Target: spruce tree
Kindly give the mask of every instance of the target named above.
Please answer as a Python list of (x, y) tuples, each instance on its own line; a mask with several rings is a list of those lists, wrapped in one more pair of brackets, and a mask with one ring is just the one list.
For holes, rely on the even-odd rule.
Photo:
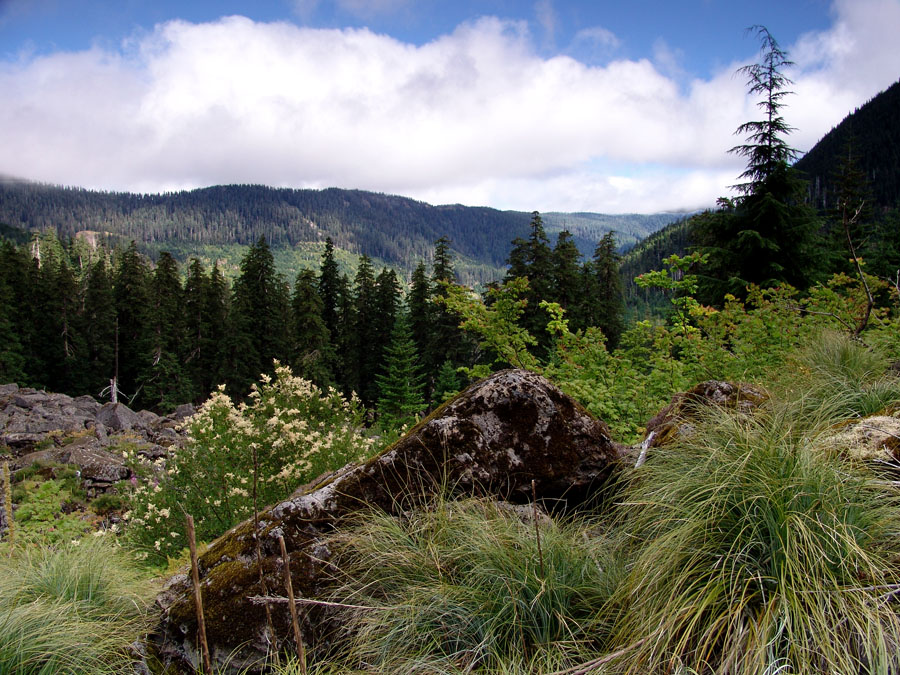
[(592, 288), (595, 300), (596, 313), (591, 324), (600, 328), (607, 340), (607, 346), (611, 351), (617, 347), (624, 328), (624, 316), (625, 306), (623, 285), (619, 267), (621, 260), (616, 250), (615, 234), (609, 231), (597, 245), (589, 269), (594, 281)]
[(105, 256), (101, 256), (92, 266), (88, 274), (84, 300), (84, 318), (88, 380), (87, 389), (90, 394), (96, 397), (109, 386), (115, 372), (116, 341), (117, 335), (117, 316), (112, 274)]
[(148, 365), (141, 378), (142, 391), (140, 399), (142, 404), (162, 412), (171, 412), (177, 405), (193, 400), (193, 390), (189, 375), (184, 365), (187, 358), (189, 348), (184, 319), (185, 304), (178, 265), (169, 252), (162, 252), (149, 282), (150, 313), (148, 323), (147, 339)]
[(289, 290), (283, 279), (276, 273), (274, 259), (265, 238), (261, 237), (248, 251), (241, 263), (241, 273), (234, 283), (231, 317), (230, 378), (234, 393), (244, 396), (262, 373), (274, 373), (274, 360), (286, 358), (289, 348), (289, 337), (288, 332), (290, 304)]
[(318, 280), (318, 292), (322, 301), (322, 318), (329, 333), (333, 337), (337, 334), (339, 317), (340, 287), (340, 273), (334, 255), (334, 246), (331, 238), (327, 236), (320, 266), (320, 274)]
[(119, 259), (115, 279), (115, 300), (118, 323), (117, 350), (114, 367), (117, 377), (117, 388), (128, 397), (134, 397), (138, 390), (139, 380), (147, 365), (146, 343), (149, 318), (149, 304), (148, 270), (146, 262), (137, 250), (136, 244), (133, 240)]
[(377, 399), (378, 393), (375, 377), (379, 369), (381, 353), (381, 346), (377, 344), (377, 320), (375, 302), (376, 291), (374, 273), (370, 258), (364, 254), (360, 258), (354, 282), (354, 291), (355, 325), (353, 347), (356, 368), (354, 389), (366, 406), (371, 407)]
[(805, 188), (796, 171), (788, 164), (797, 154), (784, 139), (792, 130), (781, 115), (784, 97), (791, 93), (785, 89), (791, 83), (782, 70), (792, 64), (767, 29), (758, 25), (755, 29), (762, 44), (763, 54), (761, 61), (741, 68), (738, 72), (746, 75), (750, 94), (762, 96), (758, 104), (763, 112), (762, 119), (747, 122), (739, 126), (736, 133), (746, 135), (746, 143), (733, 147), (730, 152), (747, 158), (747, 167), (741, 176), (746, 181), (734, 186), (741, 194), (736, 200), (722, 200), (723, 208), (717, 213), (692, 220), (691, 237), (701, 252), (709, 254), (709, 264), (699, 271), (699, 299), (708, 304), (721, 304), (725, 292), (743, 298), (748, 284), (772, 286), (786, 281), (796, 287), (805, 288), (814, 281), (820, 267), (822, 250), (818, 234), (820, 228), (814, 212), (805, 202)]
[(546, 300), (557, 302), (567, 313), (570, 329), (574, 331), (586, 327), (583, 322), (580, 305), (585, 299), (582, 294), (579, 259), (581, 255), (569, 231), (565, 230), (558, 235), (556, 244), (552, 252), (552, 290)]
[(429, 376), (433, 371), (431, 356), (431, 351), (433, 327), (433, 317), (435, 313), (435, 307), (431, 301), (432, 291), (431, 284), (427, 275), (424, 262), (420, 261), (412, 273), (407, 303), (409, 310), (409, 321), (412, 338), (423, 366), (423, 379), (424, 385), (423, 394), (426, 401), (431, 401), (432, 380)]
[(423, 412), (426, 406), (424, 398), (422, 377), (418, 365), (418, 358), (406, 313), (401, 313), (397, 318), (386, 353), (382, 374), (377, 375), (377, 382), (379, 395), (377, 408), (381, 424), (386, 428), (394, 428), (410, 424)]
[(321, 387), (331, 386), (333, 380), (330, 367), (332, 359), (329, 333), (322, 316), (323, 304), (317, 289), (316, 274), (310, 270), (302, 270), (296, 278), (292, 300), (292, 322), (290, 363), (295, 374), (311, 381)]
[[(15, 257), (4, 252), (0, 256), (0, 382), (9, 383), (25, 383), (25, 358), (22, 345), (19, 339), (19, 325), (14, 291), (10, 281), (17, 276), (15, 272), (4, 267), (8, 260), (15, 260)], [(2, 247), (11, 246), (8, 242), (2, 242)]]

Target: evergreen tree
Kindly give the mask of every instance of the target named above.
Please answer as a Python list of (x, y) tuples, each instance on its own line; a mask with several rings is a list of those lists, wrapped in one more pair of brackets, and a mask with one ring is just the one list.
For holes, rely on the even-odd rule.
[(217, 263), (214, 263), (207, 282), (204, 286), (203, 304), (205, 308), (204, 315), (206, 320), (207, 330), (200, 343), (201, 348), (198, 367), (200, 376), (195, 385), (198, 400), (204, 400), (218, 384), (226, 381), (225, 369), (228, 357), (227, 347), (230, 341), (229, 330), (231, 323), (231, 291), (229, 285)]
[(332, 360), (331, 353), (330, 337), (322, 316), (323, 302), (317, 290), (316, 274), (310, 270), (303, 270), (297, 275), (292, 298), (292, 342), (290, 363), (295, 374), (311, 381), (321, 387), (328, 387), (332, 382), (330, 364)]
[(722, 200), (724, 207), (717, 213), (692, 220), (691, 237), (701, 252), (709, 254), (709, 264), (699, 271), (699, 299), (708, 304), (720, 304), (726, 292), (742, 297), (748, 284), (771, 286), (785, 281), (799, 288), (805, 288), (813, 282), (820, 267), (821, 247), (818, 236), (819, 228), (814, 212), (805, 202), (805, 187), (789, 162), (797, 153), (783, 138), (792, 130), (781, 117), (782, 100), (789, 92), (784, 89), (790, 82), (781, 70), (791, 63), (764, 26), (756, 28), (764, 50), (761, 62), (744, 67), (738, 71), (747, 75), (750, 94), (763, 95), (759, 104), (764, 118), (742, 124), (735, 133), (747, 135), (747, 143), (732, 148), (731, 152), (748, 158), (747, 169), (740, 175), (747, 181), (733, 187), (743, 194), (736, 201)]
[(117, 328), (117, 316), (112, 274), (105, 256), (100, 256), (96, 263), (92, 265), (88, 274), (84, 300), (84, 319), (88, 378), (86, 387), (89, 393), (97, 398), (110, 384), (110, 379), (115, 375), (115, 367)]
[(322, 301), (322, 318), (327, 329), (332, 337), (336, 336), (338, 329), (340, 293), (340, 275), (337, 263), (334, 256), (334, 248), (332, 239), (327, 236), (320, 266), (320, 273), (318, 281), (318, 292)]
[(450, 361), (444, 361), (441, 365), (437, 373), (434, 386), (434, 402), (438, 406), (450, 397), (458, 392), (460, 388), (460, 378), (456, 369)]
[(162, 251), (149, 283), (150, 311), (147, 334), (148, 366), (141, 378), (142, 389), (141, 400), (143, 404), (163, 412), (171, 412), (177, 405), (193, 400), (193, 390), (190, 378), (184, 366), (189, 348), (184, 319), (185, 304), (178, 265), (170, 253)]
[[(530, 225), (531, 231), (527, 239), (515, 239), (508, 259), (509, 269), (504, 281), (520, 277), (528, 279), (528, 290), (524, 297), (526, 304), (518, 323), (538, 340), (538, 353), (545, 355), (549, 352), (554, 337), (546, 329), (550, 317), (540, 306), (541, 300), (554, 301), (554, 257), (543, 226), (543, 221), (539, 213), (534, 211)], [(565, 243), (560, 255), (565, 255)]]
[(117, 350), (114, 367), (118, 389), (130, 398), (138, 393), (139, 379), (147, 367), (146, 351), (149, 306), (148, 269), (144, 260), (137, 250), (136, 244), (134, 240), (119, 258), (115, 279), (115, 302), (118, 325)]
[(234, 283), (231, 319), (229, 374), (233, 393), (245, 395), (261, 373), (274, 373), (274, 360), (286, 358), (289, 350), (289, 322), (290, 300), (287, 284), (275, 271), (274, 259), (265, 238), (260, 238), (248, 251), (241, 263), (241, 273)]
[(0, 244), (1, 249), (0, 254), (0, 381), (7, 383), (15, 382), (24, 384), (26, 380), (24, 348), (19, 338), (20, 327), (19, 314), (13, 285), (23, 270), (14, 268), (21, 262), (9, 242), (3, 240)]
[(338, 283), (338, 312), (337, 333), (332, 338), (332, 343), (336, 354), (333, 369), (336, 379), (344, 395), (349, 397), (353, 393), (358, 391), (359, 383), (359, 376), (356, 343), (356, 327), (357, 323), (356, 314), (356, 308), (349, 278), (345, 275), (340, 275)]
[[(444, 306), (439, 300), (447, 296), (446, 284), (455, 284), (456, 278), (449, 238), (442, 237), (435, 242), (434, 265), (431, 278), (432, 302), (430, 340), (425, 359), (426, 372), (429, 379), (433, 378), (442, 362), (448, 360), (457, 366), (468, 365), (473, 349), (472, 339), (459, 328), (459, 317)], [(433, 389), (433, 384), (429, 384), (426, 389)]]
[(396, 322), (386, 351), (383, 372), (377, 378), (379, 394), (377, 408), (382, 426), (389, 428), (393, 428), (411, 424), (417, 415), (421, 414), (426, 406), (423, 394), (422, 377), (418, 368), (418, 359), (408, 320), (405, 314), (401, 312)]
[(383, 268), (375, 281), (375, 324), (374, 331), (377, 344), (382, 347), (382, 356), (390, 342), (398, 315), (401, 310), (402, 294), (398, 278), (394, 270)]
[(411, 336), (423, 366), (423, 394), (426, 401), (431, 401), (431, 378), (427, 376), (431, 371), (431, 353), (433, 325), (433, 316), (435, 312), (435, 307), (431, 301), (432, 287), (427, 275), (424, 262), (420, 261), (412, 273), (410, 288), (407, 300)]
[(570, 329), (575, 331), (586, 327), (580, 305), (585, 299), (582, 293), (581, 267), (578, 262), (581, 256), (570, 232), (565, 230), (559, 233), (556, 244), (552, 253), (552, 291), (547, 300), (557, 302), (567, 313)]
[(354, 357), (356, 369), (356, 380), (353, 387), (366, 407), (371, 407), (377, 399), (378, 391), (375, 377), (380, 367), (381, 346), (377, 344), (377, 321), (375, 301), (376, 291), (374, 273), (370, 258), (364, 254), (360, 258), (354, 282), (355, 329), (354, 334)]
[(597, 245), (590, 265), (586, 267), (594, 280), (590, 287), (596, 312), (590, 324), (600, 328), (607, 340), (607, 346), (611, 351), (617, 347), (624, 329), (624, 316), (625, 308), (623, 284), (620, 272), (620, 257), (616, 251), (615, 233), (609, 231)]

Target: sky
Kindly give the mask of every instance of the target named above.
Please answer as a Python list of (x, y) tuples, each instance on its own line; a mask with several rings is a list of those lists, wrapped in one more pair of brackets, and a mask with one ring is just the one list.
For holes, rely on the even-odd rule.
[(759, 41), (749, 26), (765, 25), (794, 63), (786, 73), (794, 82), (782, 113), (794, 130), (787, 140), (803, 153), (849, 113), (900, 79), (900, 0), (526, 0), (203, 0), (0, 0), (0, 176), (105, 190), (159, 193), (234, 182), (298, 188), (342, 187), (403, 195), (435, 204), (456, 203), (516, 210), (648, 213), (706, 208), (730, 191), (745, 163), (727, 150), (743, 141), (734, 129), (761, 114), (737, 69), (760, 58)]

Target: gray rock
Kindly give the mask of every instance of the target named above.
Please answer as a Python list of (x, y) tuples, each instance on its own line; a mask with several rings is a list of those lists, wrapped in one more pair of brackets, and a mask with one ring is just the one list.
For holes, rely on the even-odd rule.
[(16, 383), (6, 384), (0, 385), (0, 397), (4, 397), (13, 394), (18, 391), (19, 387)]
[(154, 429), (160, 425), (163, 418), (162, 418), (151, 411), (145, 410), (140, 410), (137, 414), (146, 429)]
[(124, 463), (123, 458), (100, 448), (99, 443), (93, 438), (88, 437), (68, 446), (69, 452), (68, 463), (78, 465), (83, 480), (112, 483), (126, 479), (131, 475), (131, 471)]
[(187, 404), (179, 405), (172, 414), (171, 417), (175, 420), (183, 420), (188, 417), (192, 416), (195, 412), (194, 406), (189, 403)]
[[(533, 480), (539, 497), (576, 504), (588, 498), (604, 482), (625, 451), (611, 440), (607, 427), (544, 378), (523, 370), (506, 370), (473, 385), (424, 420), (390, 448), (365, 463), (344, 468), (260, 513), (258, 531), (251, 520), (240, 524), (214, 542), (199, 561), (204, 605), (210, 608), (205, 624), (213, 658), (234, 672), (251, 665), (264, 653), (266, 617), (263, 607), (249, 603), (246, 598), (262, 594), (255, 556), (255, 537), (259, 535), (264, 558), (261, 566), (269, 589), (282, 587), (282, 576), (277, 534), (282, 533), (289, 547), (294, 588), (305, 598), (315, 598), (321, 592), (330, 554), (324, 538), (357, 512), (374, 507), (398, 514), (409, 502), (400, 503), (399, 497), (414, 499), (450, 485), (459, 495), (482, 494), (518, 504), (530, 501)], [(164, 611), (159, 629), (160, 651), (173, 661), (196, 666), (196, 625), (191, 586), (184, 576), (173, 577), (157, 600)], [(290, 624), (285, 606), (273, 606), (276, 649), (290, 638)], [(306, 644), (314, 644), (327, 630), (326, 622), (310, 616), (303, 622)]]
[(123, 431), (144, 428), (144, 423), (140, 416), (121, 403), (106, 403), (96, 415), (96, 421), (103, 424), (107, 429), (117, 431)]

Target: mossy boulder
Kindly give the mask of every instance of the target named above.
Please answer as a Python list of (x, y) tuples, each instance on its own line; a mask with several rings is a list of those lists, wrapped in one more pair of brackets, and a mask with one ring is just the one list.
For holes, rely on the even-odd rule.
[[(584, 501), (603, 485), (625, 450), (611, 440), (608, 428), (541, 376), (522, 370), (506, 370), (475, 384), (426, 418), (392, 446), (363, 464), (348, 466), (260, 513), (258, 527), (251, 520), (240, 524), (215, 541), (200, 558), (200, 574), (208, 640), (215, 661), (237, 671), (259, 661), (269, 649), (282, 649), (291, 636), (288, 608), (284, 603), (271, 604), (272, 629), (267, 628), (265, 607), (250, 600), (266, 594), (283, 595), (283, 572), (277, 536), (285, 536), (295, 592), (306, 599), (320, 598), (332, 573), (328, 536), (354, 515), (373, 508), (401, 514), (416, 498), (439, 492), (462, 495), (480, 494), (519, 504), (531, 499), (533, 480), (538, 498), (570, 506)], [(160, 653), (171, 662), (198, 665), (197, 629), (190, 579), (184, 574), (171, 578), (158, 601), (164, 611), (158, 633)], [(325, 607), (301, 604), (303, 639), (310, 645), (324, 647), (331, 627)], [(262, 555), (261, 566), (257, 564), (256, 541), (258, 535)]]
[(702, 382), (686, 392), (677, 394), (671, 399), (670, 403), (647, 423), (646, 434), (642, 447), (649, 448), (658, 447), (671, 442), (678, 438), (691, 434), (701, 410), (712, 405), (748, 413), (767, 400), (768, 396), (763, 390), (748, 384), (714, 380)]

